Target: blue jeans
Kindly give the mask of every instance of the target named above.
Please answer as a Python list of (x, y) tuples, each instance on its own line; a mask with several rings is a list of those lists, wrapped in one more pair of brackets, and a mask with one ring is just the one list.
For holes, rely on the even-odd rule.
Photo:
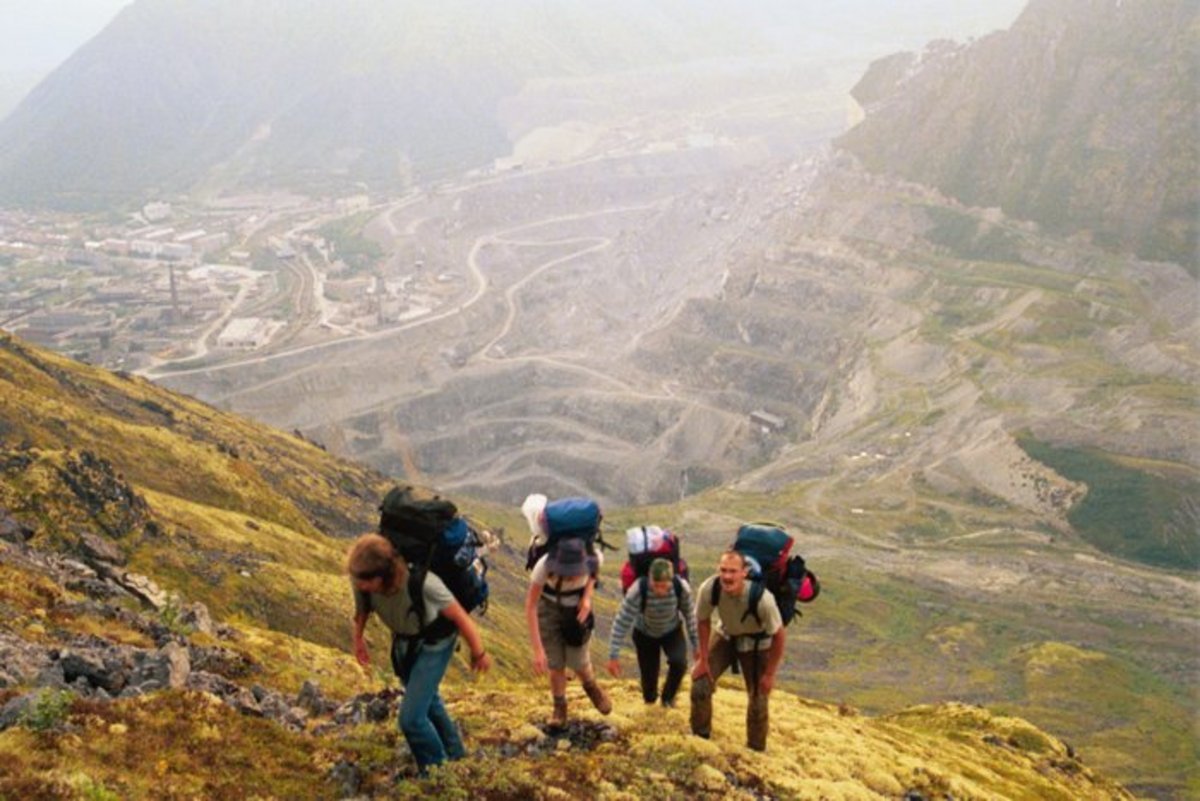
[[(466, 752), (456, 726), (449, 716), (438, 691), (455, 649), (458, 635), (452, 635), (432, 644), (419, 643), (415, 661), (405, 675), (399, 676), (405, 691), (399, 709), (398, 724), (418, 765), (420, 771), (423, 775), (429, 766), (464, 757)], [(401, 640), (399, 647), (403, 649), (405, 643)]]

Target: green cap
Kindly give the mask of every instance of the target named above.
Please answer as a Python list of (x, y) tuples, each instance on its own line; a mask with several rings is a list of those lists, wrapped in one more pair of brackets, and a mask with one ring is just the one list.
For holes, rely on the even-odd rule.
[(648, 570), (649, 576), (652, 581), (666, 581), (673, 578), (674, 572), (671, 562), (663, 558), (656, 558), (651, 563)]

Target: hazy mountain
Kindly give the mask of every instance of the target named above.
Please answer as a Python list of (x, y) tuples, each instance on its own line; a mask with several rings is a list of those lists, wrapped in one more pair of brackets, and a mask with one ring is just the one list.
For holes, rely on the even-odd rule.
[(252, 0), (139, 0), (50, 75), (0, 126), (0, 202), (92, 207), (161, 192), (286, 184), (311, 189), (363, 181), (375, 188), (403, 188), (413, 176), (443, 175), (508, 154), (511, 145), (498, 118), (498, 103), (532, 78), (577, 76), (713, 56), (741, 55), (771, 47), (794, 56), (864, 60), (886, 48), (911, 46), (935, 33), (999, 27), (1011, 21), (1018, 0), (1006, 0), (981, 11), (938, 0), (918, 9), (882, 7), (872, 0), (832, 8), (823, 3), (656, 0), (589, 3), (578, 0), (520, 0), (501, 5), (483, 0), (455, 0), (433, 7), (416, 1)]
[(129, 7), (42, 83), (0, 127), (0, 199), (10, 202), (98, 203), (144, 192), (185, 190), (217, 169), (216, 181), (256, 184), (360, 180), (376, 186), (402, 186), (413, 175), (483, 163), (509, 149), (495, 114), (497, 102), (531, 77), (578, 74), (719, 53), (747, 44), (736, 30), (707, 28), (708, 17), (675, 0), (597, 4), (532, 0), (505, 4), (503, 13), (484, 0), (457, 0), (432, 7), (419, 2), (236, 0), (143, 0)]
[(1034, 0), (1011, 28), (966, 46), (936, 41), (919, 54), (901, 54), (877, 62), (854, 90), (868, 117), (838, 141), (870, 168), (926, 183), (974, 206), (998, 206), (1011, 216), (1032, 220), (1055, 232), (1086, 232), (1097, 243), (1134, 251), (1144, 258), (1176, 261), (1197, 270), (1198, 171), (1195, 36), (1199, 10), (1189, 0), (1157, 0), (1133, 3), (1116, 0)]
[[(413, 254), (422, 254), (456, 280), (443, 313), (379, 337), (345, 337), (278, 354), (159, 374), (172, 387), (312, 437), (386, 472), (423, 478), (449, 490), (516, 504), (527, 492), (589, 493), (610, 504), (665, 503), (727, 483), (769, 492), (807, 480), (814, 497), (839, 497), (838, 504), (904, 530), (940, 530), (946, 521), (918, 501), (923, 493), (1011, 507), (1040, 525), (1078, 536), (1111, 555), (1167, 568), (1200, 568), (1194, 489), (1200, 485), (1193, 386), (1197, 379), (1195, 282), (1180, 268), (1117, 255), (990, 209), (975, 208), (922, 184), (863, 171), (846, 155), (775, 159), (755, 136), (780, 120), (747, 116), (738, 101), (771, 111), (787, 107), (776, 80), (760, 98), (733, 77), (680, 71), (680, 87), (728, 80), (718, 92), (661, 114), (664, 77), (639, 87), (571, 83), (560, 106), (527, 97), (531, 108), (603, 108), (612, 93), (638, 94), (650, 123), (623, 128), (635, 145), (548, 169), (532, 168), (441, 188), (368, 225), (394, 259), (380, 265), (392, 278), (410, 276)], [(885, 502), (864, 498), (863, 484), (888, 479), (896, 493)], [(696, 130), (713, 132), (713, 147), (676, 146)], [(863, 84), (870, 87), (891, 65), (904, 72), (903, 58), (879, 65)], [(900, 526), (887, 509), (893, 502), (913, 513)]]
[(29, 71), (12, 71), (8, 72), (0, 72), (0, 121), (18, 105), (21, 101), (44, 77), (44, 73)]

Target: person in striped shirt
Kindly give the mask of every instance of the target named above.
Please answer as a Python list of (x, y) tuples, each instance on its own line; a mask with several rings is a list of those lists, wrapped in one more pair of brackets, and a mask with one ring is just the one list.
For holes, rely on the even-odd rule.
[(628, 590), (612, 627), (609, 648), (608, 672), (615, 677), (620, 675), (619, 651), (626, 634), (633, 628), (632, 638), (636, 651), (643, 696), (646, 704), (653, 704), (659, 699), (658, 682), (662, 654), (666, 654), (668, 667), (661, 694), (662, 706), (673, 707), (678, 689), (687, 670), (688, 662), (687, 639), (694, 655), (698, 647), (698, 634), (691, 589), (685, 579), (675, 576), (671, 562), (660, 558), (651, 562), (646, 576), (637, 579)]

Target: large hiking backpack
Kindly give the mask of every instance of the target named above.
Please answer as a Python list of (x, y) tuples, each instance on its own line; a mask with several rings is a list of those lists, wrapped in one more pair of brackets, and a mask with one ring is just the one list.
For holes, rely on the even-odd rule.
[[(750, 591), (747, 615), (753, 615), (759, 623), (758, 604), (765, 589), (775, 597), (785, 627), (799, 614), (796, 604), (814, 601), (821, 590), (816, 575), (808, 570), (803, 557), (797, 554), (790, 554), (795, 540), (780, 526), (768, 523), (754, 523), (741, 526), (732, 547), (746, 558), (749, 567)], [(716, 608), (720, 592), (720, 581), (713, 581), (711, 598), (712, 604)]]
[(663, 558), (671, 563), (676, 577), (687, 580), (689, 573), (687, 562), (681, 557), (679, 537), (672, 532), (654, 525), (633, 527), (626, 530), (627, 550), (628, 557), (621, 570), (621, 591), (626, 592), (637, 579), (647, 576), (650, 564), (657, 558)]
[[(544, 503), (536, 517), (531, 519), (531, 541), (527, 554), (526, 570), (531, 570), (540, 558), (554, 549), (559, 542), (568, 539), (583, 539), (589, 553), (593, 553), (597, 543), (604, 545), (600, 535), (601, 512), (597, 503), (590, 498), (570, 497)], [(531, 501), (543, 496), (529, 496), (522, 510), (531, 506)]]
[[(387, 493), (381, 505), (380, 532), (406, 561), (409, 568), (408, 590), (412, 605), (411, 612), (424, 621), (424, 597), (422, 589), (426, 575), (431, 571), (440, 578), (466, 612), (477, 610), (482, 614), (486, 612), (488, 593), (485, 532), (458, 514), (457, 507), (450, 501), (428, 491), (410, 486), (397, 486)], [(429, 643), (454, 633), (455, 625), (448, 618), (441, 616), (421, 630), (420, 637)]]

